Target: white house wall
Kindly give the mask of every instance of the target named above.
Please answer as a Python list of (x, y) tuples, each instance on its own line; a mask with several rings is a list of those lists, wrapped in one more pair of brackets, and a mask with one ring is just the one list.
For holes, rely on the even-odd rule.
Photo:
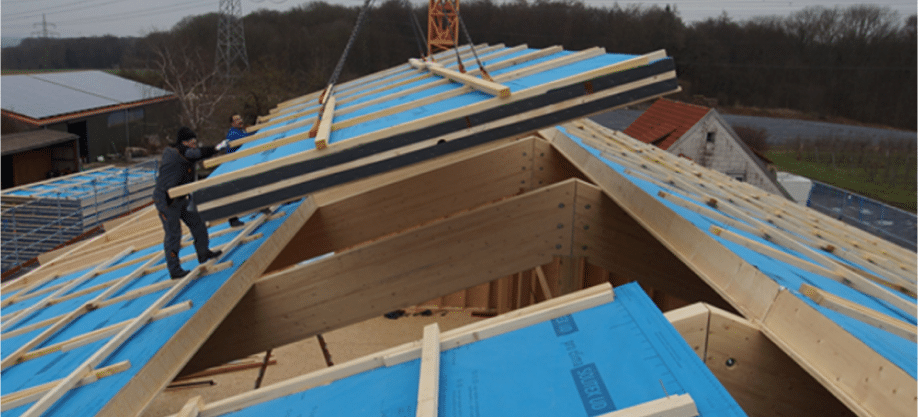
[[(768, 174), (767, 170), (754, 159), (750, 150), (741, 142), (736, 134), (723, 119), (712, 109), (707, 114), (668, 149), (670, 153), (687, 157), (701, 165), (749, 183), (774, 194), (783, 195), (781, 191)], [(707, 142), (708, 132), (714, 132), (714, 141), (711, 147)]]

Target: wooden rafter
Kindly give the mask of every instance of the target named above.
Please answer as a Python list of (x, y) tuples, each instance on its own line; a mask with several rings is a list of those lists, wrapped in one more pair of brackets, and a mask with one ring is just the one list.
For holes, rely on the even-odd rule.
[[(613, 170), (609, 169), (585, 149), (560, 132), (547, 130), (542, 132), (560, 152), (585, 171), (586, 175), (672, 252), (681, 259), (750, 321), (763, 324), (760, 331), (849, 408), (860, 415), (914, 415), (917, 400), (911, 394), (916, 388), (916, 380), (837, 324), (738, 256), (724, 249), (705, 231), (700, 230), (687, 220), (670, 212), (664, 205)], [(859, 381), (871, 381), (868, 387)], [(659, 161), (666, 162), (666, 157), (661, 157)], [(684, 175), (672, 170), (673, 175)]]

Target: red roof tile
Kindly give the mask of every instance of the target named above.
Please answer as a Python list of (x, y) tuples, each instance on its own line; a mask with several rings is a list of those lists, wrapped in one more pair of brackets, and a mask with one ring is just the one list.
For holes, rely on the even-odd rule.
[(711, 110), (706, 107), (685, 103), (664, 99), (659, 99), (654, 103), (623, 132), (628, 135), (643, 142), (656, 145), (665, 151)]

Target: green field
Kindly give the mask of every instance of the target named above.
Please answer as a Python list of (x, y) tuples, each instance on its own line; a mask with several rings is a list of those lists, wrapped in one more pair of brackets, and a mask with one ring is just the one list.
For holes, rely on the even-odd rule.
[(907, 151), (884, 152), (837, 153), (833, 165), (831, 155), (824, 152), (820, 155), (805, 151), (801, 154), (794, 150), (772, 149), (766, 154), (774, 163), (778, 170), (788, 172), (838, 187), (888, 204), (913, 213), (916, 213), (916, 197), (918, 197), (918, 174), (916, 170), (915, 155)]

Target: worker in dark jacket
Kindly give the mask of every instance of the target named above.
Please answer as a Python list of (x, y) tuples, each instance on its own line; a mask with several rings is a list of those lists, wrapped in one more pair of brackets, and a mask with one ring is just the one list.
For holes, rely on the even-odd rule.
[(199, 263), (203, 263), (212, 258), (218, 257), (222, 251), (210, 251), (207, 227), (197, 211), (189, 208), (189, 196), (183, 196), (173, 199), (168, 196), (168, 189), (192, 182), (195, 178), (196, 163), (217, 153), (228, 145), (225, 140), (216, 146), (198, 146), (195, 132), (184, 126), (178, 132), (176, 142), (164, 150), (160, 164), (160, 169), (153, 195), (153, 199), (165, 232), (164, 243), (165, 256), (170, 276), (174, 279), (183, 277), (190, 272), (182, 269), (179, 253), (181, 246), (181, 228), (179, 220), (183, 221), (191, 231)]

